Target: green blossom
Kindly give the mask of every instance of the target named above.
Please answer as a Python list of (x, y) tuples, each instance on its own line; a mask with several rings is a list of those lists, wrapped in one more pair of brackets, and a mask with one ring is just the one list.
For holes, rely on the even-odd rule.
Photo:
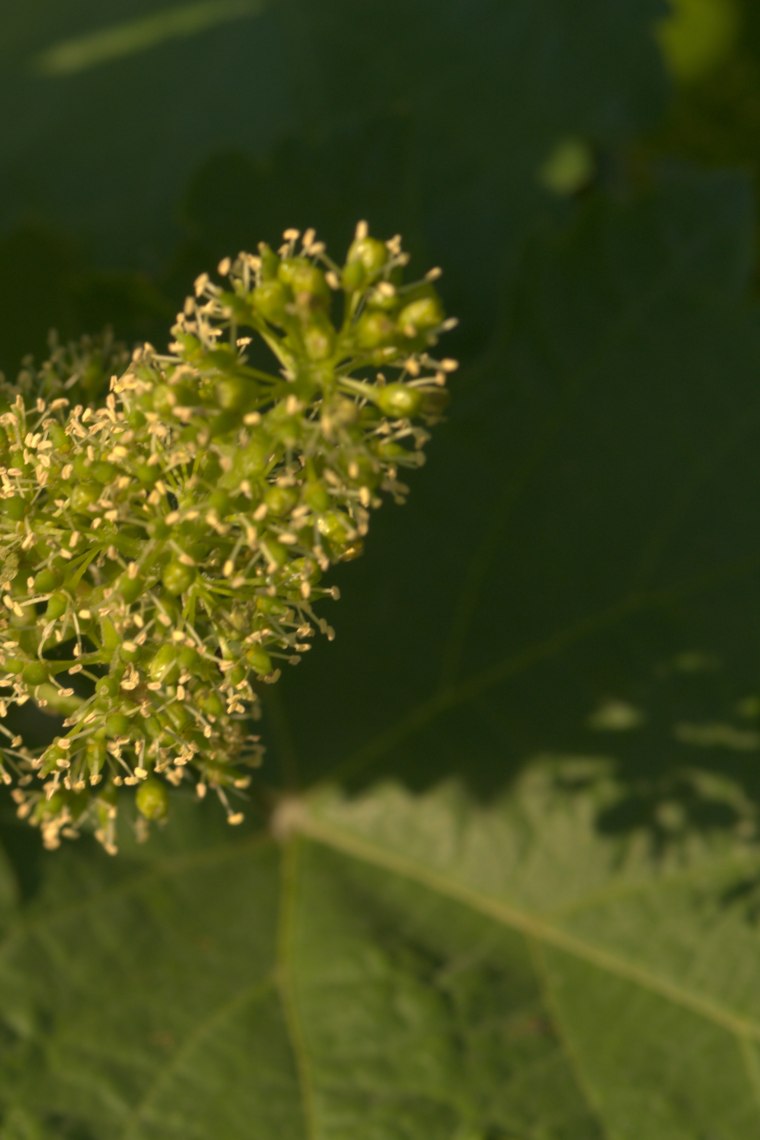
[[(145, 344), (129, 358), (108, 339), (54, 348), (49, 361), (37, 370), (28, 361), (16, 384), (0, 388), (0, 598), (0, 717), (29, 701), (64, 719), (59, 733), (48, 746), (34, 750), (5, 722), (0, 777), (11, 786), (20, 816), (40, 826), (48, 847), (90, 825), (107, 850), (115, 851), (115, 820), (128, 788), (141, 829), (170, 812), (169, 786), (190, 782), (199, 797), (213, 789), (234, 825), (243, 818), (238, 805), (262, 756), (259, 739), (249, 731), (257, 712), (257, 689), (308, 650), (315, 631), (334, 636), (317, 607), (338, 591), (322, 580), (331, 565), (360, 555), (370, 516), (385, 495), (404, 501), (403, 470), (421, 464), (429, 424), (439, 418), (452, 361), (432, 355), (439, 336), (448, 326), (430, 274), (421, 282), (404, 283), (407, 258), (397, 238), (381, 243), (361, 223), (343, 266), (332, 261), (312, 232), (285, 231), (285, 245), (222, 261), (217, 282), (202, 274), (175, 325), (167, 353)], [(273, 372), (258, 366), (261, 346), (276, 358)]]

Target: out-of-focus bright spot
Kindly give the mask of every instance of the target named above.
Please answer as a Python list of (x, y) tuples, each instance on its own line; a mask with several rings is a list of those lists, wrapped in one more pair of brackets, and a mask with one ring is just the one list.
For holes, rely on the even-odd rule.
[(673, 832), (683, 829), (688, 822), (688, 817), (684, 805), (672, 800), (666, 800), (657, 804), (655, 808), (655, 816), (659, 825), (667, 831)]
[(673, 731), (674, 738), (682, 743), (704, 748), (723, 748), (740, 752), (754, 751), (760, 748), (760, 732), (737, 728), (731, 724), (718, 722), (696, 723), (681, 722), (675, 725)]
[(740, 19), (736, 0), (670, 0), (671, 14), (656, 25), (656, 35), (671, 71), (676, 79), (683, 83), (690, 83), (701, 79), (718, 66), (729, 56), (738, 38)]
[(684, 673), (694, 673), (707, 672), (719, 668), (720, 662), (715, 658), (707, 654), (696, 651), (687, 651), (679, 654), (672, 660), (672, 668), (676, 671)]
[(593, 150), (588, 143), (578, 137), (568, 137), (557, 144), (540, 167), (538, 173), (538, 180), (543, 187), (560, 196), (567, 196), (577, 192), (589, 183), (594, 177), (596, 166)]
[(587, 723), (588, 727), (595, 731), (603, 731), (622, 732), (634, 730), (642, 725), (646, 719), (642, 711), (630, 703), (617, 699), (609, 699), (600, 704), (588, 718)]
[(743, 718), (748, 719), (752, 719), (760, 717), (760, 696), (749, 696), (740, 700), (736, 706), (736, 713)]
[(195, 35), (217, 25), (257, 13), (264, 7), (264, 0), (198, 0), (200, 1), (168, 9), (137, 20), (122, 23), (59, 42), (31, 59), (31, 69), (48, 76), (62, 76), (75, 74), (149, 49), (171, 40)]

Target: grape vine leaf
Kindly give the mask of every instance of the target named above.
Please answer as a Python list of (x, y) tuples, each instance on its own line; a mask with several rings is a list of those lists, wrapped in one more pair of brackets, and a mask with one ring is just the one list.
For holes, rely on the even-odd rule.
[[(4, 1136), (190, 1140), (276, 1136), (325, 1140), (504, 1137), (738, 1140), (757, 1129), (760, 1027), (758, 842), (751, 776), (758, 749), (746, 703), (757, 653), (735, 639), (753, 601), (759, 548), (750, 525), (756, 479), (744, 442), (760, 408), (754, 387), (760, 343), (742, 250), (750, 217), (743, 183), (724, 177), (677, 177), (637, 201), (592, 203), (532, 253), (502, 376), (486, 369), (463, 394), (412, 508), (383, 520), (388, 532), (367, 557), (392, 585), (376, 614), (349, 600), (337, 644), (287, 677), (268, 720), (276, 762), (296, 752), (304, 786), (283, 796), (268, 828), (226, 829), (208, 805), (187, 808), (148, 846), (130, 846), (116, 862), (81, 843), (44, 860), (34, 889), (7, 898), (0, 961), (3, 1056), (0, 1086)], [(478, 548), (475, 532), (494, 527), (493, 509), (474, 513), (472, 537), (447, 565), (435, 560), (451, 543), (452, 520), (438, 500), (460, 479), (466, 503), (479, 485), (510, 488), (516, 471), (520, 488), (504, 501), (528, 504)], [(425, 559), (446, 569), (424, 594), (414, 582)], [(321, 674), (322, 717), (305, 675), (316, 666)], [(457, 591), (476, 585), (478, 602), (457, 610)], [(426, 524), (417, 551), (408, 551), (420, 507)], [(413, 641), (431, 636), (430, 652), (410, 663)], [(452, 627), (465, 664), (445, 660)], [(505, 464), (504, 425), (516, 452)], [(326, 699), (333, 686), (352, 700)], [(561, 414), (546, 443), (539, 434)]]
[[(53, 257), (65, 306), (82, 256), (129, 271), (186, 266), (217, 241), (245, 245), (293, 221), (294, 202), (332, 241), (364, 208), (445, 264), (465, 362), (451, 410), (404, 510), (380, 512), (363, 559), (341, 572), (336, 643), (319, 647), (270, 692), (263, 728), (269, 751), (262, 778), (277, 805), (272, 817), (229, 830), (211, 803), (177, 802), (170, 825), (142, 847), (126, 836), (117, 861), (85, 842), (42, 856), (32, 835), (3, 817), (0, 869), (0, 1134), (4, 1140), (420, 1140), (745, 1140), (759, 1129), (760, 1065), (757, 635), (758, 471), (752, 442), (760, 419), (760, 327), (750, 289), (754, 219), (746, 182), (733, 174), (694, 175), (658, 160), (641, 171), (622, 149), (659, 115), (664, 91), (649, 27), (662, 5), (591, 0), (582, 19), (558, 0), (365, 6), (274, 1), (248, 18), (57, 79), (25, 67), (45, 51), (101, 27), (102, 7), (80, 0), (73, 13), (45, 0), (45, 20), (14, 9), (1, 48), (5, 104), (26, 106), (26, 119), (7, 123), (1, 224), (13, 226), (33, 213), (66, 237)], [(536, 179), (547, 152), (568, 133), (588, 138), (614, 167), (587, 196), (552, 203)], [(18, 339), (46, 302), (31, 271), (6, 326)], [(109, 18), (152, 22), (155, 5), (118, 0)]]

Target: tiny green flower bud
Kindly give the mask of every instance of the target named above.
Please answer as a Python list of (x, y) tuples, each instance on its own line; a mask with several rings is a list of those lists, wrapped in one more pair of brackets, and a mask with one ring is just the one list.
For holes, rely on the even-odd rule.
[(368, 236), (356, 239), (349, 248), (347, 259), (347, 266), (359, 264), (366, 271), (367, 277), (374, 275), (387, 264), (389, 253), (385, 243)]
[(339, 511), (328, 511), (319, 518), (317, 526), (321, 534), (331, 542), (339, 546), (347, 543), (352, 536), (353, 530), (347, 517)]
[(282, 259), (278, 271), (278, 278), (284, 284), (290, 287), (295, 297), (306, 296), (315, 301), (329, 299), (329, 289), (323, 272), (305, 258), (294, 257)]
[(80, 453), (74, 456), (72, 464), (73, 472), (74, 477), (79, 480), (86, 481), (90, 479), (90, 469), (91, 461), (88, 453)]
[(121, 713), (113, 713), (106, 718), (105, 725), (106, 732), (109, 737), (116, 737), (129, 735), (132, 723), (129, 717)]
[(423, 402), (423, 395), (419, 390), (402, 383), (393, 383), (377, 389), (375, 401), (383, 413), (394, 418), (411, 418), (418, 414)]
[(285, 286), (279, 280), (265, 280), (253, 290), (252, 303), (255, 311), (262, 317), (269, 322), (276, 325), (282, 325), (286, 319), (286, 307), (288, 303), (288, 295)]
[(286, 515), (291, 511), (298, 501), (299, 496), (297, 491), (292, 487), (271, 486), (265, 491), (263, 500), (269, 510), (273, 515), (280, 516)]
[(100, 640), (104, 651), (109, 654), (113, 653), (121, 646), (121, 638), (118, 629), (108, 615), (103, 614), (100, 618), (99, 622), (100, 628)]
[(304, 429), (303, 418), (298, 415), (283, 415), (275, 408), (268, 418), (268, 427), (275, 443), (293, 449), (299, 446)]
[(366, 298), (366, 304), (371, 311), (380, 311), (389, 314), (395, 314), (399, 308), (399, 296), (395, 289), (385, 289), (375, 288), (369, 292)]
[(393, 321), (384, 313), (373, 311), (365, 311), (359, 319), (355, 328), (356, 343), (362, 348), (373, 349), (389, 344), (393, 341), (396, 331)]
[(207, 691), (200, 694), (197, 699), (197, 703), (201, 710), (210, 717), (219, 718), (225, 714), (226, 706), (224, 702), (218, 694), (212, 691)]
[(54, 422), (49, 425), (50, 438), (53, 443), (56, 450), (59, 454), (68, 454), (71, 450), (72, 446), (71, 441), (62, 425)]
[(38, 686), (46, 682), (49, 678), (49, 666), (43, 661), (37, 660), (28, 663), (24, 666), (22, 676), (26, 684), (33, 686)]
[(115, 697), (120, 694), (121, 674), (115, 670), (97, 679), (95, 687), (95, 691), (97, 695), (105, 700)]
[(162, 582), (166, 590), (173, 596), (178, 596), (188, 590), (195, 580), (196, 572), (194, 568), (179, 561), (172, 559), (164, 568), (162, 572)]
[(342, 547), (337, 552), (337, 560), (341, 562), (352, 561), (361, 556), (364, 550), (364, 544), (362, 539), (357, 537), (353, 541)]
[(341, 282), (345, 291), (351, 293), (358, 291), (365, 285), (367, 278), (367, 273), (364, 266), (357, 260), (346, 265), (343, 269), (341, 275)]
[(230, 312), (238, 323), (247, 325), (251, 323), (252, 308), (250, 300), (247, 296), (243, 297), (236, 293), (228, 291), (223, 291), (218, 295), (218, 300), (229, 308)]
[(30, 504), (21, 495), (15, 495), (6, 499), (0, 501), (0, 508), (9, 519), (16, 522), (21, 521), (26, 515)]
[(247, 675), (247, 669), (241, 664), (237, 664), (227, 670), (225, 675), (227, 683), (235, 687), (245, 682)]
[(290, 583), (295, 582), (307, 582), (314, 584), (318, 582), (323, 575), (315, 562), (310, 559), (303, 557), (292, 559), (286, 567), (285, 580)]
[(223, 439), (224, 437), (228, 436), (239, 427), (239, 411), (229, 410), (219, 410), (210, 420), (208, 426), (209, 434), (213, 440)]
[(398, 325), (405, 336), (412, 337), (429, 332), (443, 323), (444, 315), (440, 303), (436, 296), (426, 296), (412, 301), (405, 305), (398, 316)]
[(263, 647), (257, 645), (251, 647), (246, 650), (245, 655), (246, 660), (253, 670), (258, 674), (264, 676), (270, 674), (273, 670), (273, 666), (272, 659)]
[(360, 454), (348, 456), (345, 465), (347, 479), (350, 483), (374, 489), (379, 481), (379, 466), (369, 455)]
[(139, 660), (141, 653), (140, 646), (131, 641), (122, 641), (119, 646), (118, 653), (119, 659), (125, 662), (133, 662)]
[(289, 607), (280, 600), (266, 595), (259, 595), (256, 599), (255, 603), (257, 611), (268, 616), (275, 617), (283, 621), (289, 621), (292, 613)]
[(272, 445), (270, 440), (259, 433), (252, 438), (246, 446), (236, 454), (236, 466), (243, 478), (255, 478), (265, 471), (272, 455)]
[(211, 493), (208, 500), (208, 505), (209, 509), (217, 514), (219, 518), (224, 519), (230, 510), (232, 505), (232, 499), (230, 495), (226, 490), (219, 488)]
[(247, 407), (254, 393), (251, 389), (251, 385), (245, 382), (241, 377), (225, 377), (216, 383), (216, 395), (218, 404), (222, 409), (238, 411)]
[(167, 706), (162, 715), (171, 727), (179, 733), (184, 733), (192, 725), (194, 717), (188, 708), (179, 702), (174, 701)]
[(83, 512), (98, 500), (102, 492), (101, 488), (98, 484), (90, 482), (77, 484), (72, 490), (71, 495), (71, 503), (72, 509), (76, 512)]
[(272, 538), (268, 537), (262, 541), (261, 547), (269, 562), (275, 568), (283, 566), (287, 560), (289, 552), (287, 546)]
[(59, 570), (47, 567), (37, 573), (34, 579), (34, 588), (36, 593), (50, 593), (60, 586), (63, 580), (63, 576)]
[(40, 759), (40, 773), (43, 777), (47, 777), (52, 772), (56, 770), (61, 762), (65, 763), (68, 759), (67, 750), (60, 744), (61, 738), (57, 736), (54, 741), (45, 749)]
[(163, 726), (160, 720), (157, 716), (150, 716), (144, 719), (142, 726), (147, 739), (154, 740), (159, 739), (163, 730)]
[(135, 601), (142, 595), (146, 588), (146, 583), (140, 574), (130, 577), (129, 572), (125, 572), (120, 575), (115, 584), (114, 589), (115, 593), (127, 604), (131, 604)]
[(392, 462), (407, 459), (410, 454), (409, 449), (399, 442), (392, 440), (380, 440), (375, 444), (374, 449), (375, 453), (382, 462)]
[[(191, 334), (186, 331), (179, 325), (174, 325), (172, 332), (181, 351), (181, 355), (184, 360), (194, 363), (202, 363), (204, 360), (204, 345), (199, 341), (198, 337)], [(169, 411), (176, 401), (172, 400)]]
[(159, 517), (150, 520), (147, 525), (147, 530), (149, 535), (158, 542), (163, 542), (169, 538), (172, 534), (172, 526), (166, 521), (165, 517)]
[(314, 511), (321, 512), (328, 509), (332, 501), (329, 493), (324, 484), (316, 480), (306, 483), (303, 493), (304, 502)]
[(152, 401), (153, 410), (162, 416), (169, 416), (178, 402), (176, 394), (170, 384), (163, 384), (158, 386), (154, 389)]
[(119, 469), (114, 463), (103, 461), (95, 461), (90, 468), (90, 473), (93, 480), (97, 483), (104, 485), (109, 483), (117, 477), (119, 473)]
[(330, 321), (326, 320), (319, 322), (313, 321), (308, 324), (303, 333), (304, 346), (310, 360), (321, 362), (328, 360), (334, 351), (335, 341), (335, 333)]
[(202, 660), (201, 656), (197, 650), (190, 646), (183, 646), (177, 650), (177, 659), (180, 666), (181, 670), (191, 672), (197, 670)]
[(161, 473), (158, 465), (138, 460), (134, 465), (132, 470), (136, 478), (146, 487), (152, 487), (158, 479)]
[(280, 263), (280, 257), (265, 243), (260, 243), (258, 247), (260, 256), (262, 281), (268, 281), (276, 277)]
[(67, 595), (61, 591), (51, 594), (48, 600), (45, 612), (45, 619), (51, 621), (56, 620), (65, 614), (69, 606), (69, 600)]
[(166, 644), (161, 647), (152, 658), (148, 666), (148, 674), (152, 681), (157, 681), (163, 684), (170, 684), (179, 676), (180, 668), (176, 647), (170, 644)]
[(138, 408), (134, 408), (125, 414), (126, 421), (130, 428), (136, 431), (142, 430), (145, 426), (147, 422), (147, 418), (143, 411)]
[(169, 799), (166, 785), (155, 777), (149, 777), (138, 786), (135, 795), (135, 801), (138, 810), (143, 817), (152, 821), (162, 820), (167, 816)]

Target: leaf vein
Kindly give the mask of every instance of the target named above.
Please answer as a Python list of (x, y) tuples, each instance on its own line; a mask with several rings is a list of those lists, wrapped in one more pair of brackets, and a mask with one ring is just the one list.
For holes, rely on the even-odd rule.
[(556, 1032), (559, 1045), (576, 1079), (576, 1086), (587, 1106), (590, 1115), (597, 1123), (605, 1140), (622, 1140), (619, 1136), (610, 1132), (603, 1118), (602, 1113), (582, 1067), (577, 1051), (570, 1041), (567, 1027), (563, 1021), (551, 990), (548, 967), (544, 957), (542, 945), (536, 939), (528, 938), (526, 941), (534, 967), (536, 978), (546, 1009), (551, 1012), (552, 1026)]
[(480, 895), (471, 888), (430, 869), (416, 865), (397, 853), (382, 850), (340, 829), (312, 817), (302, 821), (301, 833), (315, 842), (343, 853), (357, 860), (398, 875), (456, 902), (544, 945), (554, 947), (603, 972), (639, 986), (725, 1029), (734, 1035), (760, 1041), (760, 1024), (729, 1009), (706, 997), (687, 991), (675, 983), (621, 957), (614, 953), (555, 926), (545, 918), (530, 914), (496, 898)]
[(165, 859), (120, 881), (116, 885), (107, 883), (87, 896), (54, 908), (44, 907), (28, 917), (22, 912), (13, 927), (7, 931), (0, 945), (0, 956), (9, 949), (15, 941), (77, 914), (84, 913), (108, 900), (128, 895), (164, 878), (172, 876), (193, 868), (207, 866), (218, 860), (234, 859), (246, 852), (271, 842), (271, 836), (259, 834), (242, 842), (231, 843)]
[(297, 1002), (291, 966), (297, 892), (298, 840), (294, 838), (284, 845), (282, 859), (282, 888), (277, 941), (277, 959), (276, 982), (282, 1006), (286, 1028), (293, 1056), (299, 1086), (307, 1140), (317, 1140), (318, 1135), (313, 1081), (301, 1017)]
[(436, 692), (415, 706), (391, 725), (336, 765), (328, 775), (330, 779), (340, 781), (364, 771), (382, 756), (418, 731), (434, 722), (440, 715), (477, 697), (496, 685), (517, 676), (573, 646), (591, 634), (612, 628), (625, 617), (657, 608), (692, 593), (698, 593), (724, 579), (731, 579), (753, 572), (760, 564), (760, 555), (755, 555), (720, 569), (694, 575), (675, 585), (637, 595), (631, 594), (576, 621), (541, 640), (537, 641), (458, 682)]
[(144, 1118), (148, 1109), (182, 1066), (185, 1061), (216, 1026), (248, 1003), (255, 1004), (266, 996), (274, 987), (274, 977), (270, 975), (237, 993), (207, 1015), (186, 1038), (165, 1065), (159, 1069), (155, 1078), (139, 1101), (133, 1108), (124, 1126), (121, 1140), (129, 1140), (139, 1135), (134, 1131)]

